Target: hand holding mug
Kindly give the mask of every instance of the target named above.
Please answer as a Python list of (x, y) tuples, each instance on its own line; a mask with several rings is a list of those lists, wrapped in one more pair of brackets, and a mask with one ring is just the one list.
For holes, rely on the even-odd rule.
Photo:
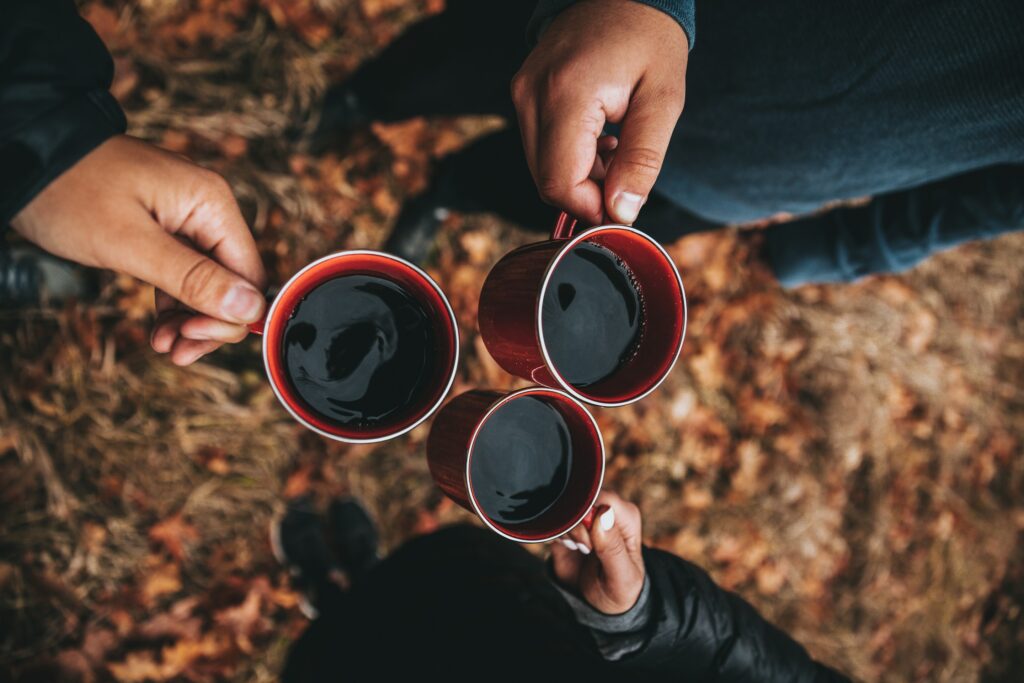
[[(605, 214), (615, 223), (632, 224), (657, 179), (675, 125), (683, 107), (689, 43), (686, 34), (676, 21), (662, 11), (630, 0), (594, 0), (569, 6), (554, 18), (514, 79), (511, 86), (528, 164), (542, 198), (594, 226), (606, 222)], [(590, 177), (598, 151), (598, 141), (607, 123), (622, 124), (619, 144), (602, 186)]]
[(594, 608), (606, 614), (620, 614), (628, 610), (636, 603), (644, 583), (645, 569), (642, 554), (641, 516), (638, 507), (605, 490), (598, 496), (590, 529), (581, 523), (551, 547), (554, 573), (558, 581), (567, 588), (576, 592)]
[(254, 241), (225, 179), (180, 157), (126, 136), (115, 136), (98, 147), (48, 185), (11, 222), (16, 231), (45, 250), (81, 264), (130, 274), (156, 287), (157, 320), (151, 342), (156, 352), (169, 353), (174, 364), (188, 365), (227, 342), (239, 342), (248, 332), (246, 325), (260, 320), (266, 307), (263, 292), (267, 278)]

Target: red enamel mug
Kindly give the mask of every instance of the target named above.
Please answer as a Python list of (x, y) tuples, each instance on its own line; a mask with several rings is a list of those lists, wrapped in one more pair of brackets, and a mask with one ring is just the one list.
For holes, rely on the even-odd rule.
[[(509, 373), (551, 388), (559, 389), (584, 402), (602, 407), (615, 407), (635, 402), (652, 392), (671, 371), (682, 349), (687, 320), (686, 298), (681, 277), (671, 258), (661, 245), (638, 229), (621, 225), (606, 225), (575, 232), (576, 220), (562, 212), (549, 240), (520, 247), (503, 257), (492, 269), (485, 282), (480, 296), (478, 322), (484, 344), (497, 363)], [(542, 304), (556, 268), (574, 247), (585, 242), (595, 244), (608, 250), (631, 271), (642, 305), (640, 328), (634, 352), (606, 377), (586, 386), (575, 386), (564, 378), (552, 360), (545, 339)], [(584, 354), (588, 350), (583, 346), (578, 352)]]
[[(454, 382), (459, 356), (459, 341), (456, 317), (446, 296), (437, 284), (423, 271), (407, 261), (387, 253), (365, 250), (342, 251), (322, 258), (304, 267), (283, 286), (270, 304), (265, 319), (250, 329), (262, 335), (263, 360), (272, 389), (281, 403), (295, 419), (308, 428), (328, 438), (351, 443), (379, 442), (404, 434), (423, 422), (440, 406)], [(288, 322), (301, 302), (318, 286), (332, 279), (348, 275), (371, 275), (388, 280), (400, 287), (419, 304), (429, 320), (435, 345), (435, 358), (429, 378), (411, 402), (379, 422), (359, 427), (342, 425), (315, 411), (299, 394), (288, 375), (284, 355), (284, 340)]]
[[(448, 497), (464, 508), (474, 513), (491, 529), (502, 536), (518, 542), (533, 543), (550, 541), (566, 533), (581, 522), (589, 526), (593, 506), (600, 491), (605, 470), (605, 452), (602, 438), (596, 421), (582, 404), (564, 392), (542, 387), (532, 387), (509, 393), (473, 389), (456, 397), (439, 412), (433, 423), (427, 442), (428, 465), (434, 481)], [(571, 451), (563, 488), (548, 507), (528, 521), (512, 524), (485, 511), (481, 498), (485, 484), (474, 480), (474, 454), (482, 433), (496, 412), (509, 404), (527, 398), (537, 399), (557, 411), (567, 429)], [(518, 454), (513, 446), (506, 451), (511, 463)]]

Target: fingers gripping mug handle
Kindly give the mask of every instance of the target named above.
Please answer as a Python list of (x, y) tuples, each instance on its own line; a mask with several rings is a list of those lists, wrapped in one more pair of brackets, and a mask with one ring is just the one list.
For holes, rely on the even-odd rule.
[(578, 220), (570, 215), (566, 211), (561, 211), (557, 219), (550, 238), (554, 240), (570, 239), (578, 224)]
[[(255, 322), (248, 324), (247, 327), (250, 333), (262, 336), (264, 333), (265, 327), (268, 320), (266, 313), (262, 318)], [(280, 289), (272, 287), (265, 292), (265, 296), (267, 304), (267, 313), (269, 313), (270, 307)]]
[(591, 507), (584, 517), (580, 522), (588, 531), (592, 528), (595, 517), (595, 508)]

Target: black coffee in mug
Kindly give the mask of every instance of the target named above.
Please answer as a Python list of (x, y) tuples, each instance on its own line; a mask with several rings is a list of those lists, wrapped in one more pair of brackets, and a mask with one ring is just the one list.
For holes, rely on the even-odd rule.
[(399, 285), (390, 280), (372, 275), (353, 274), (336, 277), (315, 287), (298, 304), (286, 326), (282, 353), (289, 380), (301, 399), (324, 419), (349, 428), (372, 427), (396, 416), (403, 408), (413, 404), (430, 388), (429, 382), (434, 370), (435, 340), (429, 317), (423, 307)]
[(483, 513), (497, 524), (512, 527), (535, 520), (552, 508), (566, 490), (572, 466), (572, 439), (569, 427), (559, 410), (543, 400), (526, 396), (503, 404), (487, 417), (474, 441), (469, 464), (471, 488)]
[(592, 385), (613, 374), (618, 368), (631, 359), (639, 344), (643, 313), (643, 303), (634, 274), (613, 252), (597, 244), (582, 242), (573, 248), (556, 266), (546, 290), (542, 306), (543, 340), (553, 365), (566, 382), (576, 387)]

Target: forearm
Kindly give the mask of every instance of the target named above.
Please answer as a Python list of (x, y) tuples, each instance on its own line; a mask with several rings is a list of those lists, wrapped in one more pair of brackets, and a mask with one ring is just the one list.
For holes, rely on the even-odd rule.
[(124, 131), (126, 126), (122, 111), (108, 91), (113, 75), (113, 63), (104, 46), (87, 22), (80, 18), (71, 0), (5, 0), (0, 6), (0, 161), (0, 223), (1, 228), (49, 183), (108, 138)]
[(780, 281), (786, 286), (795, 286), (809, 282), (840, 282), (851, 281), (870, 274), (902, 271), (915, 265), (932, 254), (970, 240), (990, 238), (1006, 232), (1024, 229), (1024, 166), (997, 166), (983, 169), (919, 187), (878, 196), (863, 206), (837, 209), (827, 213), (771, 227), (766, 231), (767, 255)]
[(606, 660), (617, 661), (641, 649), (647, 640), (652, 612), (650, 580), (645, 574), (643, 587), (635, 604), (624, 613), (616, 615), (607, 615), (595, 609), (580, 597), (562, 587), (557, 581), (553, 580), (555, 586), (572, 609), (578, 623), (590, 630), (599, 651)]
[[(666, 13), (678, 22), (688, 38), (690, 49), (694, 47), (695, 35), (695, 0), (632, 0), (658, 9)], [(579, 0), (540, 0), (527, 28), (527, 37), (530, 44), (535, 44), (540, 34), (551, 19), (561, 11)]]

